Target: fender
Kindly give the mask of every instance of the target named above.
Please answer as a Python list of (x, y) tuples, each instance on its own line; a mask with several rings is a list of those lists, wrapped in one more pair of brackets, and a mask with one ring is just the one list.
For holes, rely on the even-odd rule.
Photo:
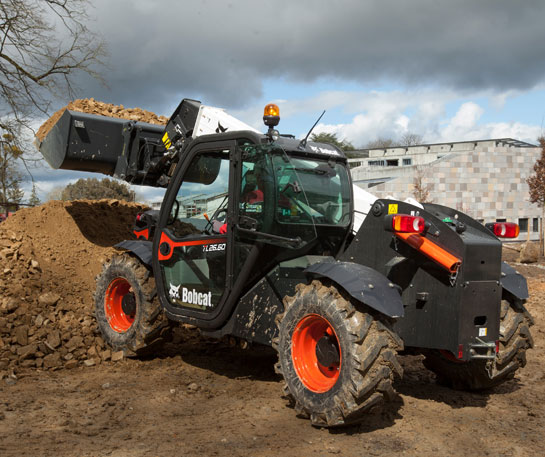
[(328, 262), (313, 264), (303, 271), (312, 277), (327, 277), (340, 286), (356, 300), (387, 316), (394, 318), (402, 317), (404, 314), (404, 308), (400, 294), (401, 290), (400, 287), (392, 283), (387, 277), (373, 269), (364, 265), (347, 262)]
[(152, 241), (142, 240), (126, 240), (119, 243), (114, 246), (116, 248), (121, 248), (126, 250), (130, 252), (136, 256), (148, 269), (152, 269)]
[(522, 300), (526, 300), (529, 296), (528, 288), (526, 278), (519, 273), (512, 267), (506, 263), (502, 261), (501, 270), (501, 278), (500, 283), (503, 289), (515, 297)]

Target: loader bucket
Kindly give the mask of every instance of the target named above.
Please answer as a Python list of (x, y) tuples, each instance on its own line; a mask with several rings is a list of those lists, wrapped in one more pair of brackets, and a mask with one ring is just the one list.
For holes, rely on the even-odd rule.
[[(66, 110), (44, 139), (38, 146), (40, 151), (50, 166), (56, 169), (62, 169), (101, 173), (109, 176), (113, 176), (130, 182), (137, 181), (149, 170), (151, 160), (164, 154), (160, 139), (164, 130), (164, 126)], [(154, 185), (153, 181), (144, 184)]]

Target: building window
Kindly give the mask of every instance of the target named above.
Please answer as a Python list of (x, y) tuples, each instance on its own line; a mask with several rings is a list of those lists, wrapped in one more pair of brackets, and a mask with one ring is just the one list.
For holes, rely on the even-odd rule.
[(532, 231), (535, 232), (539, 232), (539, 218), (533, 218), (532, 225)]
[(369, 166), (385, 166), (386, 164), (384, 160), (370, 160), (368, 163)]
[(412, 158), (403, 158), (403, 162), (402, 160), (403, 165), (412, 165)]
[(399, 159), (389, 159), (391, 160), (387, 160), (387, 166), (398, 166), (399, 164)]
[(528, 218), (519, 218), (518, 220), (518, 224), (520, 229), (521, 234), (523, 232), (528, 232)]
[(498, 218), (497, 217), (496, 222), (506, 222), (506, 219), (504, 218)]

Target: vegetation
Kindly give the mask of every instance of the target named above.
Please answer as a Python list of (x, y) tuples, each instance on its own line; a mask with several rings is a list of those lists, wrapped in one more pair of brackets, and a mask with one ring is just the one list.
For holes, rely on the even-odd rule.
[(36, 186), (37, 185), (33, 184), (31, 194), (28, 202), (30, 206), (36, 206), (40, 205), (41, 202), (38, 196), (37, 197)]
[(333, 145), (344, 151), (351, 151), (356, 148), (349, 142), (344, 140), (339, 140), (336, 134), (332, 133), (327, 133), (323, 132), (318, 134), (312, 134), (309, 139), (314, 142), (319, 142)]
[(19, 186), (22, 178), (20, 173), (16, 167), (16, 161), (22, 154), (22, 150), (18, 147), (12, 134), (8, 133), (4, 133), (0, 139), (0, 212), (7, 212), (13, 209), (10, 203), (20, 203), (24, 194)]
[(96, 178), (89, 178), (87, 179), (80, 179), (72, 184), (67, 185), (62, 191), (60, 196), (62, 200), (67, 200), (88, 199), (92, 200), (107, 199), (116, 199), (128, 201), (135, 201), (135, 192), (131, 190), (128, 184), (107, 178), (100, 180)]
[(406, 132), (400, 139), (401, 140), (396, 140), (392, 138), (386, 138), (380, 137), (375, 140), (368, 142), (365, 147), (367, 149), (388, 148), (419, 145), (424, 143), (423, 137), (421, 135), (410, 132)]
[(75, 77), (84, 74), (101, 79), (95, 68), (102, 64), (102, 58), (105, 54), (103, 41), (88, 29), (86, 10), (90, 0), (1, 0), (0, 5), (0, 133), (2, 137), (0, 170), (0, 198), (15, 202), (22, 199), (23, 194), (19, 187), (22, 177), (21, 170), (25, 170), (30, 174), (31, 165), (39, 160), (24, 140), (32, 130), (31, 123), (38, 117), (48, 115), (54, 101), (59, 98), (75, 98)]
[(426, 184), (425, 181), (426, 175), (424, 171), (421, 167), (417, 167), (413, 182), (413, 196), (418, 202), (423, 203), (431, 203), (430, 193), (432, 189), (431, 184)]
[(534, 165), (533, 169), (535, 173), (526, 180), (529, 187), (529, 198), (530, 202), (535, 203), (542, 209), (542, 224), (540, 230), (540, 236), (541, 244), (540, 251), (542, 255), (544, 253), (543, 232), (543, 221), (545, 217), (545, 137), (540, 137), (538, 141), (541, 147), (541, 155)]
[(100, 79), (95, 67), (104, 55), (104, 43), (86, 27), (85, 23), (88, 19), (86, 15), (87, 0), (2, 0), (0, 7), (0, 117), (10, 119), (1, 128), (8, 130), (14, 125), (26, 125), (37, 114), (47, 114), (52, 102), (61, 95), (72, 98), (74, 94), (74, 78), (79, 73), (89, 74)]

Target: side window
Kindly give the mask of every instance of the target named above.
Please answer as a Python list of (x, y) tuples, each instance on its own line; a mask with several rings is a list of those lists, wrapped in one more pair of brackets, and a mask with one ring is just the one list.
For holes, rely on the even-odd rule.
[(239, 214), (248, 218), (255, 223), (256, 230), (261, 231), (270, 229), (264, 225), (265, 219), (264, 211), (266, 206), (265, 199), (265, 194), (272, 192), (270, 182), (268, 185), (267, 181), (272, 181), (266, 162), (266, 158), (256, 162), (249, 160), (244, 160), (242, 164), (241, 186), (239, 198)]
[(178, 239), (190, 235), (211, 232), (212, 228), (219, 229), (225, 222), (225, 217), (227, 212), (228, 200), (229, 166), (229, 157), (227, 152), (201, 154), (195, 158), (186, 172), (170, 212), (170, 218), (166, 226)]

